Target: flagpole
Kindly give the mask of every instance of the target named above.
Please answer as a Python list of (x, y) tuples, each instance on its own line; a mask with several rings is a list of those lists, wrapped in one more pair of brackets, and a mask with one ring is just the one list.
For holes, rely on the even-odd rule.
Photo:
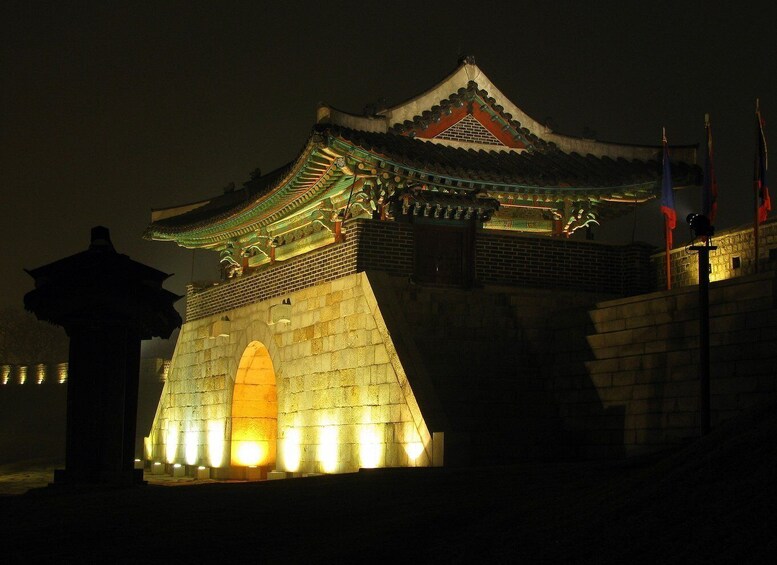
[(666, 262), (667, 284), (667, 290), (671, 290), (672, 286), (671, 281), (671, 255), (670, 257), (671, 246), (670, 242), (671, 238), (671, 230), (668, 219), (665, 219), (665, 243), (666, 251), (665, 249)]
[[(665, 263), (667, 290), (671, 290), (672, 286), (671, 281), (671, 255), (670, 257), (672, 235), (668, 217), (665, 216)], [(662, 127), (662, 142), (665, 148), (667, 143), (665, 127)]]
[(760, 128), (760, 115), (759, 100), (757, 97), (756, 102), (756, 117), (758, 126), (756, 130), (756, 152), (754, 160), (754, 178), (753, 182), (754, 198), (754, 272), (759, 273), (759, 233), (760, 229), (759, 216), (759, 184), (757, 171), (759, 166), (758, 159), (759, 159), (758, 150), (759, 136), (761, 135)]

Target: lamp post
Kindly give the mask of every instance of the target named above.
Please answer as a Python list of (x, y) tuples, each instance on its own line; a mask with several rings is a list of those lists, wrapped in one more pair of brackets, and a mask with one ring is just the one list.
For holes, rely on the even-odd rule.
[(699, 399), (700, 429), (701, 436), (708, 434), (711, 428), (710, 417), (710, 366), (709, 343), (709, 252), (718, 248), (710, 243), (715, 230), (706, 216), (699, 214), (689, 214), (687, 220), (695, 239), (699, 238), (702, 243), (690, 246), (690, 250), (698, 251), (699, 271), (699, 379), (700, 392)]

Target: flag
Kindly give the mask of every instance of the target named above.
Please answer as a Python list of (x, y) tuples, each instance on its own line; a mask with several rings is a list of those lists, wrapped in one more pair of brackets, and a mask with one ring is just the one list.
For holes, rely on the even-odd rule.
[(671, 250), (672, 244), (672, 231), (676, 225), (676, 214), (673, 189), (672, 184), (671, 170), (667, 140), (664, 131), (663, 140), (663, 169), (662, 182), (661, 205), (661, 211), (665, 217), (667, 248)]
[(766, 174), (768, 167), (768, 157), (766, 141), (764, 130), (764, 122), (757, 103), (756, 109), (757, 127), (757, 150), (755, 158), (754, 173), (754, 184), (758, 201), (758, 224), (762, 223), (767, 219), (768, 213), (771, 209), (771, 204), (768, 189)]
[(717, 208), (718, 187), (714, 169), (713, 150), (713, 143), (709, 113), (705, 117), (705, 126), (707, 142), (707, 148), (702, 197), (702, 213), (709, 219), (710, 224), (714, 224)]

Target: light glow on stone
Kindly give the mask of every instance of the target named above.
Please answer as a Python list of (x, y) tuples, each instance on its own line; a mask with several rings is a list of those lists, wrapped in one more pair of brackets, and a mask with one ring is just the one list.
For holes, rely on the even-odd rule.
[(421, 454), (422, 454), (423, 450), (423, 443), (419, 441), (404, 444), (404, 449), (409, 459), (414, 463)]
[(278, 409), (277, 405), (276, 378), (269, 352), (261, 342), (254, 341), (247, 346), (241, 357), (236, 376), (232, 397), (229, 453), (231, 457), (231, 464), (239, 466), (261, 466), (275, 464), (278, 439), (277, 423)]
[(18, 371), (18, 382), (20, 385), (24, 385), (26, 381), (27, 375), (27, 366), (19, 366)]
[(359, 454), (361, 467), (366, 468), (374, 468), (380, 465), (383, 452), (382, 434), (379, 426), (375, 425), (366, 425), (361, 428), (359, 436)]
[(224, 420), (208, 421), (208, 456), (211, 467), (219, 467), (223, 464), (225, 443), (224, 437), (225, 429), (225, 424)]
[(199, 434), (197, 430), (188, 430), (185, 435), (185, 460), (188, 465), (193, 465), (197, 462), (199, 453), (199, 446), (198, 444)]
[(43, 364), (37, 364), (36, 367), (36, 381), (39, 386), (44, 383), (46, 376), (46, 366)]
[(283, 453), (285, 470), (289, 472), (296, 472), (299, 470), (301, 459), (301, 449), (300, 445), (301, 441), (301, 434), (299, 429), (295, 428), (287, 428), (283, 444)]
[(320, 428), (319, 444), (318, 449), (318, 456), (323, 472), (332, 473), (337, 469), (338, 449), (338, 430), (336, 426), (328, 425)]
[[(262, 441), (244, 441), (237, 442), (237, 449), (234, 457), (237, 464), (245, 466), (258, 466), (266, 463), (268, 451), (266, 442)], [(232, 443), (234, 448), (235, 442)]]
[(143, 439), (145, 456), (147, 460), (153, 459), (153, 444), (150, 436), (148, 437), (144, 437)]
[(174, 463), (176, 456), (178, 447), (179, 433), (178, 422), (168, 422), (168, 426), (165, 441), (165, 449), (166, 459), (169, 464)]
[(2, 384), (6, 386), (8, 382), (10, 377), (11, 367), (8, 365), (3, 365), (2, 368)]

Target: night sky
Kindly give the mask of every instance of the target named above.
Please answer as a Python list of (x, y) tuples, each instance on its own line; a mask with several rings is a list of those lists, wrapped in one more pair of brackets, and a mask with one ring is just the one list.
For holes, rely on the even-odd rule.
[[(777, 149), (777, 6), (770, 2), (619, 2), (467, 2), (322, 2), (318, 3), (200, 2), (3, 2), (0, 14), (2, 89), (0, 172), (2, 280), (0, 306), (22, 307), (22, 297), (33, 285), (24, 271), (87, 248), (91, 226), (108, 225), (117, 251), (175, 275), (166, 286), (181, 295), (188, 280), (217, 278), (215, 254), (182, 250), (171, 244), (141, 240), (151, 209), (195, 201), (220, 193), (229, 182), (242, 183), (257, 166), (267, 173), (293, 159), (307, 140), (319, 100), (353, 113), (382, 98), (392, 105), (431, 87), (454, 69), (461, 54), (473, 54), (478, 64), (504, 94), (536, 120), (552, 119), (558, 132), (581, 136), (585, 128), (595, 131), (597, 139), (659, 145), (664, 125), (671, 144), (703, 144), (703, 114), (711, 113), (720, 190), (718, 228), (751, 222), (755, 99), (760, 96), (767, 137)], [(636, 237), (659, 245), (663, 229), (657, 203), (651, 203), (636, 215)], [(632, 240), (633, 216), (599, 235), (621, 241)], [(698, 191), (678, 198), (678, 217), (698, 208)], [(777, 194), (777, 164), (771, 175), (772, 192)], [(686, 237), (685, 225), (677, 225), (676, 242)]]

